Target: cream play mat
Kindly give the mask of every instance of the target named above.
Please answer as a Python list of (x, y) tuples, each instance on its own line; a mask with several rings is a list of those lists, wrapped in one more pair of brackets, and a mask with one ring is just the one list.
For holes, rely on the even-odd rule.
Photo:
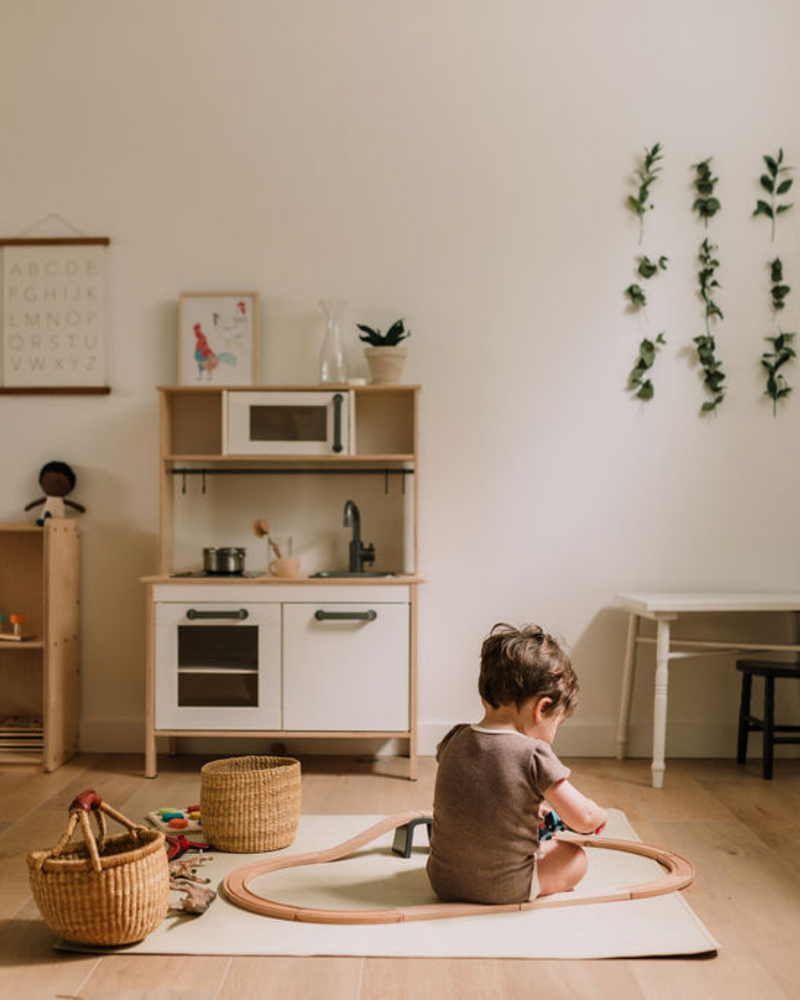
[[(251, 913), (232, 904), (221, 893), (201, 917), (171, 916), (143, 942), (119, 950), (135, 954), (326, 955), (529, 958), (597, 958), (708, 953), (719, 947), (680, 892), (640, 899), (422, 921), (381, 924), (323, 924), (275, 919)], [(418, 831), (412, 856), (407, 859), (392, 854), (393, 831), (389, 831), (345, 859), (333, 863), (283, 869), (252, 880), (251, 889), (273, 900), (300, 907), (371, 910), (436, 903), (425, 874), (427, 847), (424, 831)], [(367, 816), (303, 815), (293, 846), (267, 856), (216, 854), (202, 869), (215, 889), (235, 870), (283, 855), (325, 850), (357, 835), (385, 817)], [(596, 893), (667, 877), (661, 865), (647, 857), (610, 850), (589, 850), (589, 870), (580, 891)], [(610, 809), (606, 834), (614, 839), (639, 840), (623, 813)], [(61, 941), (59, 947), (73, 947)]]

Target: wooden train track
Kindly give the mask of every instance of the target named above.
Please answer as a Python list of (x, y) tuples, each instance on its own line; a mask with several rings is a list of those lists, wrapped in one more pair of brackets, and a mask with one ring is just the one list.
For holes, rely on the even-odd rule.
[(585, 847), (623, 851), (653, 859), (668, 871), (665, 878), (597, 893), (583, 894), (576, 892), (514, 904), (497, 904), (436, 903), (365, 910), (317, 909), (277, 902), (257, 894), (249, 886), (254, 879), (274, 871), (341, 860), (385, 833), (416, 820), (428, 818), (431, 814), (422, 812), (407, 812), (388, 817), (340, 844), (325, 850), (277, 857), (241, 867), (227, 875), (222, 884), (225, 896), (236, 905), (255, 913), (280, 919), (305, 922), (340, 924), (378, 924), (480, 915), (628, 900), (657, 896), (685, 888), (694, 880), (695, 870), (688, 860), (666, 849), (638, 842), (574, 834), (559, 834), (559, 838)]

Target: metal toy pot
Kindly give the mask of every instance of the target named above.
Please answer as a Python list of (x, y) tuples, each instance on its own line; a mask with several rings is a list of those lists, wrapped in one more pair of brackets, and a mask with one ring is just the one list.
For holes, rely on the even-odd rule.
[(203, 551), (203, 568), (206, 573), (217, 575), (235, 575), (244, 573), (245, 561), (245, 549), (237, 547), (205, 547)]

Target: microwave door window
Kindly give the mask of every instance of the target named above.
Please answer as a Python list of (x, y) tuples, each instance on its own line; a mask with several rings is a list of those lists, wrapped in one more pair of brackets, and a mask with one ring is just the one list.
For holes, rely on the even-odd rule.
[(258, 678), (258, 626), (178, 626), (178, 706), (183, 707), (259, 707)]
[(328, 416), (327, 407), (323, 405), (255, 405), (249, 407), (251, 441), (276, 442), (325, 442), (327, 438)]

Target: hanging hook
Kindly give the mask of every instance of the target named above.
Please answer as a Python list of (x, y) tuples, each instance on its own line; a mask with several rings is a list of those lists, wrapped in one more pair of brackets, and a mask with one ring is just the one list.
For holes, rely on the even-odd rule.
[(201, 471), (201, 494), (206, 496), (206, 470), (204, 467)]
[(181, 491), (182, 495), (186, 495), (186, 471), (184, 468), (182, 471), (182, 482)]
[(388, 495), (389, 491), (389, 472), (388, 468), (384, 470), (385, 477), (384, 490), (385, 495)]

